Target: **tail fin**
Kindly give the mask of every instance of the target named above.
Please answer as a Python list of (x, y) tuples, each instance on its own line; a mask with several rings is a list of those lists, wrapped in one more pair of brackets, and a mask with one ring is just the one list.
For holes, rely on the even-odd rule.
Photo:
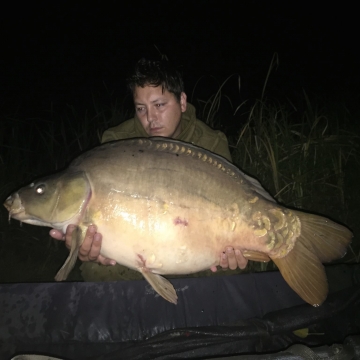
[(297, 240), (293, 249), (284, 258), (274, 258), (273, 260), (278, 267), (284, 278), (294, 291), (304, 300), (314, 306), (320, 305), (326, 298), (328, 291), (328, 287), (325, 270), (321, 262), (328, 262), (342, 257), (346, 254), (346, 250), (351, 241), (353, 235), (347, 228), (321, 216), (294, 211), (301, 223), (301, 233)]
[(341, 258), (346, 254), (348, 245), (349, 245), (353, 236), (352, 232), (349, 229), (326, 218), (316, 215), (299, 212), (294, 213), (299, 217), (301, 224), (301, 238), (303, 243), (309, 250), (314, 252), (321, 262), (329, 262), (333, 260)]

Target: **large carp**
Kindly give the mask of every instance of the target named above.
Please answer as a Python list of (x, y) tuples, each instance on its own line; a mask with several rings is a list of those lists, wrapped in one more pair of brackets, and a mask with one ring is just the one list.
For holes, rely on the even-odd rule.
[(248, 259), (258, 261), (274, 261), (285, 279), (295, 292), (307, 302), (315, 306), (319, 305), (325, 300), (328, 291), (327, 280), (322, 263), (344, 256), (353, 234), (346, 228), (323, 217), (288, 209), (278, 204), (261, 186), (258, 181), (246, 175), (225, 159), (208, 151), (190, 144), (164, 138), (139, 138), (107, 143), (85, 153), (73, 161), (66, 171), (36, 181), (9, 196), (4, 204), (12, 218), (31, 224), (51, 227), (64, 231), (69, 224), (78, 224), (77, 230), (73, 232), (72, 247), (68, 258), (56, 276), (56, 280), (65, 280), (76, 260), (88, 224), (96, 224), (103, 237), (101, 254), (133, 269), (138, 270), (160, 295), (170, 302), (176, 303), (177, 295), (171, 283), (160, 275), (193, 273), (218, 265), (220, 254), (227, 245), (241, 250)]

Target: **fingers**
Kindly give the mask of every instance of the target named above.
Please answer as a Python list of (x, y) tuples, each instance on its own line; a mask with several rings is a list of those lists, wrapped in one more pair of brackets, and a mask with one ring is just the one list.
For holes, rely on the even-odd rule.
[(220, 259), (220, 266), (224, 269), (229, 269), (234, 270), (238, 267), (241, 269), (245, 269), (247, 265), (248, 261), (243, 255), (241, 251), (237, 249), (235, 250), (231, 247), (227, 247), (225, 252), (222, 253)]
[(106, 258), (101, 255), (99, 255), (97, 259), (97, 262), (101, 263), (102, 265), (113, 266), (116, 264), (116, 261), (112, 259)]
[(97, 233), (96, 230), (96, 226), (92, 225), (90, 225), (87, 230), (82, 244), (79, 250), (79, 259), (82, 261), (96, 261), (100, 254), (102, 237), (101, 234)]
[(221, 255), (220, 260), (220, 264), (219, 264), (222, 269), (226, 270), (229, 266), (228, 258), (226, 253), (224, 251)]
[[(92, 261), (100, 263), (104, 265), (115, 265), (116, 261), (112, 259), (106, 258), (100, 254), (101, 247), (102, 241), (102, 235), (99, 233), (97, 233), (97, 229), (95, 225), (90, 225), (87, 230), (82, 244), (79, 250), (79, 256), (78, 256), (81, 261)], [(50, 230), (50, 236), (58, 240), (64, 240), (67, 248), (70, 249), (72, 240), (72, 234), (76, 226), (74, 225), (68, 225), (65, 235), (58, 230), (54, 229)]]
[(85, 236), (83, 243), (79, 250), (79, 259), (82, 261), (92, 261), (100, 263), (103, 265), (115, 265), (116, 261), (112, 259), (106, 258), (100, 254), (102, 242), (102, 235), (99, 233), (97, 233), (97, 229), (95, 225), (90, 225), (87, 230)]
[(55, 229), (51, 229), (53, 230), (50, 230), (49, 235), (53, 238), (57, 240), (65, 240), (65, 235), (60, 231)]
[(65, 243), (67, 248), (70, 249), (71, 247), (72, 233), (74, 230), (76, 226), (74, 225), (68, 225), (67, 230), (66, 228), (65, 239)]
[[(86, 242), (85, 251), (84, 249), (83, 252), (88, 255), (83, 256), (82, 257), (80, 253), (81, 249), (80, 247), (79, 255), (79, 259), (83, 261), (92, 261), (97, 262), (103, 265), (115, 265), (116, 261), (112, 259), (106, 258), (100, 254), (102, 241), (102, 236), (101, 234), (96, 232), (96, 228), (95, 227), (95, 232), (93, 235), (93, 229), (89, 229), (89, 233), (87, 233), (86, 238)], [(86, 249), (88, 248), (88, 244), (90, 241), (91, 238), (90, 250), (88, 252)]]
[(237, 260), (234, 249), (231, 247), (227, 247), (226, 250), (226, 252), (228, 260), (229, 267), (231, 270), (235, 270), (238, 266)]
[(238, 267), (241, 269), (245, 269), (248, 263), (248, 259), (245, 258), (240, 250), (236, 249), (235, 251), (235, 255)]

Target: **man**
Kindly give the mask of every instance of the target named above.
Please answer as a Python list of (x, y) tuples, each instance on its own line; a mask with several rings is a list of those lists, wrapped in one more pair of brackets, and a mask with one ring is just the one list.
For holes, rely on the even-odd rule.
[[(172, 138), (192, 143), (218, 154), (231, 161), (231, 157), (226, 137), (222, 132), (213, 130), (205, 124), (196, 118), (195, 109), (192, 105), (188, 104), (181, 75), (166, 61), (151, 61), (143, 59), (136, 64), (134, 73), (128, 80), (128, 85), (133, 95), (135, 110), (135, 117), (119, 125), (104, 132), (102, 139), (102, 143), (110, 141), (136, 137), (142, 137), (159, 136)], [(105, 258), (100, 253), (102, 237), (96, 230), (95, 226), (91, 225), (88, 229), (83, 243), (79, 252), (79, 259), (83, 261), (81, 268), (83, 278), (88, 281), (126, 279), (142, 278), (140, 274), (117, 264), (114, 260)], [(240, 251), (228, 246), (219, 257), (219, 265), (225, 269), (246, 268), (247, 260)], [(54, 229), (50, 231), (50, 235), (56, 239), (66, 241), (66, 245), (70, 249), (71, 236), (74, 226), (69, 225), (65, 236), (60, 232)], [(213, 266), (211, 270), (216, 273), (217, 267)], [(114, 265), (111, 267), (105, 267), (100, 265)]]

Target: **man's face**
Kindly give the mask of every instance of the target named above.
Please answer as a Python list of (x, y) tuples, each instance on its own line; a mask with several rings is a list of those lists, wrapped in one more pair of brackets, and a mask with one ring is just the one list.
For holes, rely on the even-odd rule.
[(186, 111), (186, 93), (181, 93), (180, 103), (178, 102), (174, 94), (171, 93), (166, 90), (162, 91), (162, 86), (155, 87), (151, 86), (146, 86), (144, 87), (136, 87), (134, 93), (134, 103), (137, 116), (146, 132), (150, 136), (158, 136), (175, 138), (179, 135), (181, 130), (180, 127), (181, 113)]

